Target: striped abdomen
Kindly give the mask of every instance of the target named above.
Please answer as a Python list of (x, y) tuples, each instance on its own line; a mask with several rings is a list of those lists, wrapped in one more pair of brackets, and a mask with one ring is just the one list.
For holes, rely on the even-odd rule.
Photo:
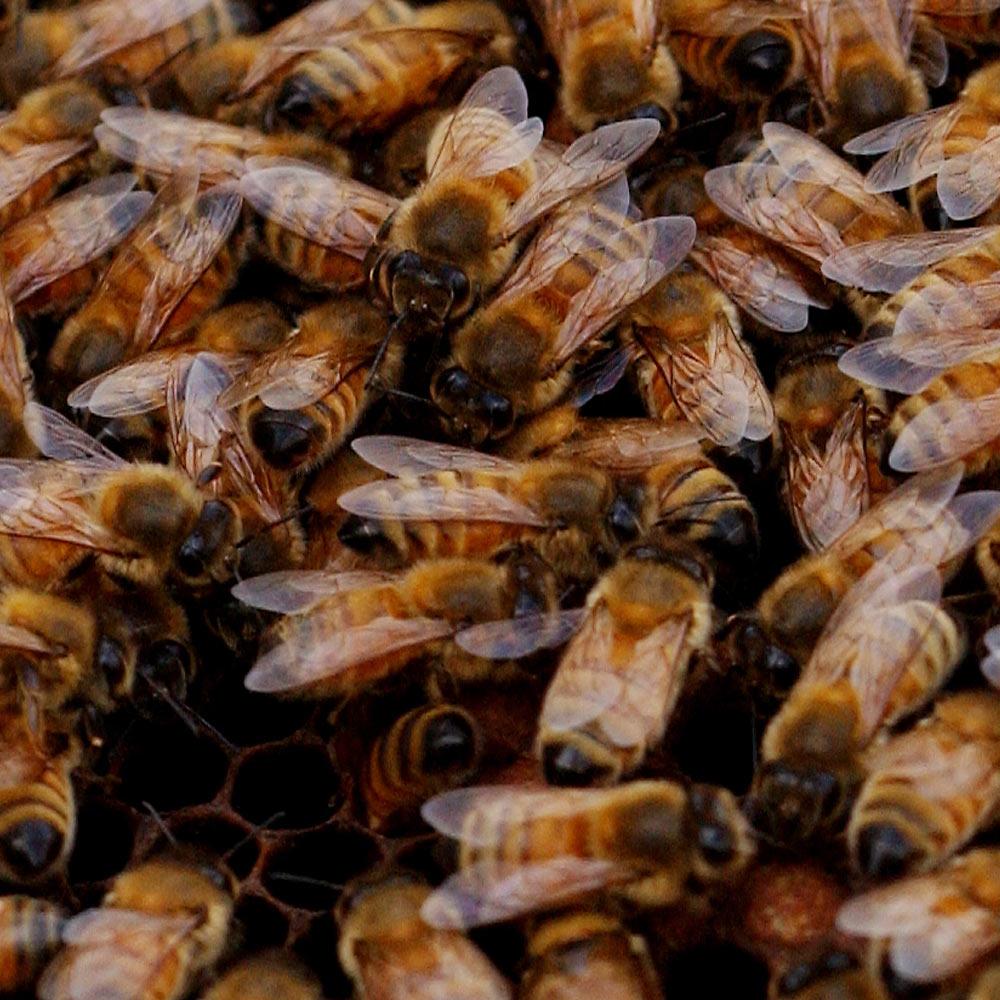
[(46, 963), (62, 945), (61, 934), (66, 915), (62, 908), (51, 902), (25, 895), (5, 895), (0, 898), (0, 936), (5, 944), (0, 949), (0, 990), (6, 993), (17, 992), (30, 987)]

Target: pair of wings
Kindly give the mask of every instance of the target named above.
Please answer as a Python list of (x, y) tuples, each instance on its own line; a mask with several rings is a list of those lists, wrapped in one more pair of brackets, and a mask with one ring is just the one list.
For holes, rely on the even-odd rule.
[(820, 215), (806, 199), (819, 188), (834, 191), (854, 204), (861, 213), (878, 222), (883, 231), (913, 232), (917, 222), (888, 196), (867, 191), (861, 174), (816, 139), (787, 125), (769, 121), (762, 128), (767, 155), (756, 160), (714, 168), (706, 173), (704, 184), (709, 197), (727, 215), (788, 249), (808, 258), (820, 265), (830, 256), (845, 247), (845, 235), (834, 222)]
[(1000, 944), (1000, 920), (996, 914), (975, 900), (966, 885), (964, 858), (959, 858), (947, 868), (931, 875), (908, 878), (849, 900), (838, 913), (837, 926), (843, 932), (861, 937), (888, 940), (888, 959), (893, 969), (905, 978), (918, 983), (937, 982), (961, 971)]
[(86, 151), (91, 145), (88, 140), (63, 139), (40, 143), (26, 144), (13, 153), (4, 155), (0, 160), (0, 209), (5, 209), (54, 170)]

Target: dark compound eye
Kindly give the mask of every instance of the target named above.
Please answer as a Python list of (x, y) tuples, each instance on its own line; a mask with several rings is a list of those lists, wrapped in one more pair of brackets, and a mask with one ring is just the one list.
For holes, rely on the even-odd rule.
[(790, 45), (786, 39), (770, 31), (760, 30), (747, 33), (735, 45), (727, 61), (733, 73), (745, 84), (761, 92), (777, 88), (784, 79), (792, 58)]
[(489, 424), (493, 436), (501, 436), (506, 433), (512, 428), (514, 421), (513, 408), (509, 399), (494, 392), (487, 390), (482, 393), (480, 404), (483, 412)]
[(434, 385), (434, 396), (439, 399), (465, 403), (470, 397), (473, 382), (467, 372), (458, 367), (451, 367), (443, 371), (436, 377)]

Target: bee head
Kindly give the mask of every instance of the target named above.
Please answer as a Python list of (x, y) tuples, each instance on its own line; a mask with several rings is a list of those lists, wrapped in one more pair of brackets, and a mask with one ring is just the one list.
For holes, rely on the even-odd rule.
[(727, 790), (705, 785), (693, 785), (688, 794), (688, 809), (694, 837), (695, 857), (695, 870), (700, 877), (708, 881), (722, 877), (746, 865), (754, 853), (747, 822), (741, 813), (734, 797)]
[(203, 505), (194, 526), (182, 542), (175, 555), (175, 564), (182, 577), (189, 583), (202, 583), (224, 574), (224, 568), (236, 543), (239, 530), (236, 514), (228, 504), (218, 500), (208, 500)]
[(451, 264), (429, 258), (411, 249), (379, 255), (372, 268), (372, 285), (388, 305), (394, 317), (404, 317), (423, 326), (438, 327), (467, 315), (475, 305), (477, 298), (476, 291), (463, 270)]
[(451, 366), (438, 372), (431, 382), (431, 398), (441, 413), (441, 418), (450, 436), (469, 445), (477, 445), (506, 436), (514, 426), (514, 406), (508, 397), (482, 384), (461, 367)]
[(802, 843), (836, 830), (844, 818), (853, 790), (853, 783), (846, 773), (817, 759), (808, 759), (795, 762), (784, 758), (765, 763), (756, 774), (748, 803), (749, 816), (754, 827), (778, 843), (787, 844)]

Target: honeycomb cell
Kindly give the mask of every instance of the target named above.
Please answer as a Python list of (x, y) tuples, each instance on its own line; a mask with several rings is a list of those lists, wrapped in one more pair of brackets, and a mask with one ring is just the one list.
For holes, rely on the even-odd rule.
[(246, 756), (239, 765), (232, 788), (231, 803), (234, 810), (252, 824), (263, 824), (273, 830), (309, 828), (323, 822), (336, 811), (340, 800), (339, 781), (326, 751), (318, 746), (288, 744), (261, 748)]
[(288, 934), (288, 922), (275, 905), (263, 897), (255, 894), (244, 894), (238, 899), (235, 910), (235, 922), (240, 938), (241, 950), (249, 952), (284, 945)]
[(243, 685), (241, 676), (226, 679), (226, 683), (214, 689), (206, 700), (203, 714), (228, 740), (242, 747), (261, 745), (286, 738), (301, 730), (306, 723), (312, 708), (305, 704), (279, 701), (271, 697), (249, 693)]
[(114, 875), (125, 867), (132, 854), (135, 830), (135, 818), (132, 812), (111, 800), (102, 798), (87, 798), (78, 805), (77, 818), (77, 831), (75, 845), (69, 861), (68, 872), (71, 881), (88, 883), (99, 882)]
[(240, 825), (215, 816), (195, 816), (171, 824), (173, 834), (180, 843), (201, 847), (209, 854), (223, 859), (237, 878), (241, 880), (250, 874), (260, 854), (260, 848), (257, 842), (257, 832), (253, 830), (248, 831)]

